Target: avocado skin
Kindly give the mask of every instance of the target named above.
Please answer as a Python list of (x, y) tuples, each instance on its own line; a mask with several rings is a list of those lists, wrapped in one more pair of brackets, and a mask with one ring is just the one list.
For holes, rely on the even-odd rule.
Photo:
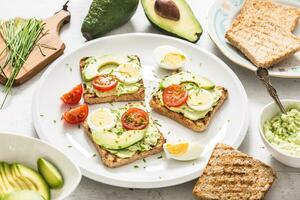
[(135, 12), (138, 6), (139, 0), (93, 0), (90, 8), (88, 13), (83, 22), (81, 29), (83, 36), (88, 40), (90, 40), (101, 36), (122, 25), (129, 21)]
[(152, 26), (156, 29), (165, 34), (179, 38), (193, 43), (197, 43), (199, 40), (203, 32), (204, 31), (202, 31), (198, 33), (196, 33), (197, 37), (197, 40), (192, 41), (188, 40), (185, 38), (181, 36), (167, 31), (163, 29), (151, 21), (151, 19), (147, 16), (149, 15), (145, 14), (146, 17), (149, 21)]

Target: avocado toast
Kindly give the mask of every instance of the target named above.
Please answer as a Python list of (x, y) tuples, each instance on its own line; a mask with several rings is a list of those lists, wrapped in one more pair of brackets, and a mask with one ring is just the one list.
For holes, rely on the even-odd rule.
[[(91, 113), (88, 119), (83, 124), (84, 131), (95, 146), (101, 158), (104, 165), (111, 168), (119, 167), (133, 162), (163, 151), (163, 145), (165, 140), (162, 134), (158, 129), (146, 110), (145, 106), (139, 102), (134, 103), (130, 103), (123, 107), (116, 109), (109, 109), (101, 108)], [(94, 125), (98, 123), (98, 127)], [(101, 127), (99, 129), (99, 123)]]
[(189, 72), (183, 71), (165, 78), (162, 81), (159, 88), (154, 92), (150, 102), (150, 107), (155, 111), (172, 119), (197, 132), (201, 132), (207, 129), (210, 122), (217, 111), (222, 105), (227, 98), (228, 94), (227, 90), (221, 86), (217, 86), (209, 80), (205, 78)]
[[(141, 77), (141, 65), (140, 61), (138, 57), (134, 55), (126, 56), (122, 56), (107, 55), (100, 57), (85, 57), (80, 60), (80, 70), (84, 88), (83, 97), (84, 101), (89, 104), (94, 104), (112, 102), (127, 101), (144, 100), (145, 94), (145, 90), (143, 81)], [(103, 80), (99, 80), (100, 77)], [(95, 83), (96, 79), (98, 82)]]

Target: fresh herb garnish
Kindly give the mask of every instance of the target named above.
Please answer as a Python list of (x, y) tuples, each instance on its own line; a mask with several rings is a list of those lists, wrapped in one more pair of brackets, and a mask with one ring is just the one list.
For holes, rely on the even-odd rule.
[[(46, 45), (36, 43), (49, 32), (43, 32), (44, 28), (44, 23), (40, 20), (34, 19), (23, 20), (25, 19), (13, 19), (6, 21), (0, 21), (0, 33), (5, 43), (6, 47), (0, 51), (0, 56), (5, 55), (5, 61), (3, 65), (0, 65), (0, 73), (3, 77), (7, 79), (4, 88), (3, 92), (6, 94), (2, 102), (1, 108), (2, 108), (8, 96), (11, 92), (12, 85), (14, 84), (15, 80), (21, 69), (24, 65), (29, 55), (36, 45), (39, 49), (41, 54), (44, 55), (41, 48), (46, 48), (51, 49)], [(9, 75), (4, 72), (9, 71)]]

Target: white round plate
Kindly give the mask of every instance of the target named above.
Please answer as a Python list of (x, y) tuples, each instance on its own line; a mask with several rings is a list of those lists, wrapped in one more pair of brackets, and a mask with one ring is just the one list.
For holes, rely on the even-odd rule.
[[(224, 55), (237, 64), (250, 70), (254, 71), (258, 68), (250, 62), (244, 55), (228, 43), (224, 36), (226, 32), (230, 26), (233, 20), (239, 12), (243, 4), (244, 0), (216, 0), (211, 6), (209, 10), (207, 16), (207, 29), (210, 37)], [(269, 69), (269, 74), (274, 77), (291, 78), (300, 78), (300, 51), (284, 61), (280, 63)], [(300, 4), (298, 0), (274, 0), (274, 2), (294, 6), (300, 8)], [(300, 35), (300, 28), (299, 24), (294, 32), (295, 35)]]
[[(55, 145), (77, 162), (85, 176), (100, 182), (117, 186), (135, 188), (154, 188), (175, 185), (197, 178), (204, 167), (216, 142), (222, 141), (238, 148), (245, 135), (248, 125), (248, 111), (247, 96), (241, 82), (228, 66), (215, 56), (195, 45), (175, 38), (151, 34), (126, 34), (107, 37), (89, 42), (69, 55), (65, 56), (54, 64), (45, 72), (40, 81), (34, 97), (33, 108), (34, 124), (39, 136)], [(191, 61), (185, 69), (207, 77), (219, 85), (223, 86), (229, 90), (229, 98), (213, 119), (208, 130), (202, 133), (196, 133), (169, 119), (153, 112), (151, 114), (161, 125), (160, 129), (168, 141), (173, 142), (180, 140), (194, 141), (207, 146), (206, 151), (201, 159), (189, 162), (182, 162), (161, 158), (162, 154), (158, 154), (132, 164), (114, 169), (107, 168), (101, 162), (100, 157), (93, 155), (97, 152), (80, 127), (68, 125), (61, 120), (61, 113), (68, 110), (68, 106), (63, 105), (59, 98), (64, 93), (81, 81), (79, 70), (79, 61), (82, 57), (91, 56), (98, 56), (111, 53), (129, 55), (139, 55), (143, 68), (143, 77), (146, 87), (146, 98), (145, 102), (147, 105), (153, 88), (158, 86), (159, 79), (166, 75), (168, 71), (158, 69), (153, 58), (153, 50), (160, 45), (171, 45), (180, 49), (188, 55)], [(119, 107), (126, 103), (91, 105), (90, 110), (100, 107)], [(220, 128), (229, 121), (227, 131), (223, 134), (219, 133)]]
[(64, 199), (68, 196), (75, 190), (79, 183), (81, 179), (81, 173), (79, 168), (63, 153), (52, 146), (40, 140), (34, 138), (17, 135), (10, 133), (0, 133), (0, 139), (1, 143), (0, 148), (0, 161), (4, 161), (10, 163), (19, 163), (37, 170), (37, 162), (38, 158), (42, 157), (50, 161), (55, 164), (62, 174), (64, 178), (64, 185), (62, 189), (56, 190), (51, 190), (51, 200), (60, 200)]

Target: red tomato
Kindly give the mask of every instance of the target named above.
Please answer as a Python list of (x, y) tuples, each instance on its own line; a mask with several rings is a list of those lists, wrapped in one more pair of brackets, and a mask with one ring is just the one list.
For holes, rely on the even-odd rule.
[(123, 127), (128, 130), (141, 130), (145, 128), (149, 123), (149, 118), (148, 113), (141, 109), (137, 108), (130, 108), (122, 115), (121, 120)]
[(77, 104), (80, 100), (83, 92), (83, 89), (81, 84), (79, 84), (70, 91), (66, 93), (61, 97), (59, 98), (66, 104), (73, 105)]
[(188, 97), (188, 93), (184, 86), (174, 84), (167, 87), (163, 90), (163, 100), (164, 104), (165, 104), (170, 107), (178, 107), (182, 105), (187, 102)]
[(71, 124), (78, 124), (82, 122), (87, 118), (88, 114), (88, 106), (85, 104), (84, 104), (77, 107), (73, 108), (68, 111), (64, 113), (63, 112), (63, 117), (65, 121)]
[(107, 91), (111, 90), (116, 87), (117, 83), (117, 80), (112, 77), (113, 76), (105, 75), (100, 75), (98, 76), (94, 79), (93, 80), (92, 85), (93, 83), (94, 88), (100, 91)]

